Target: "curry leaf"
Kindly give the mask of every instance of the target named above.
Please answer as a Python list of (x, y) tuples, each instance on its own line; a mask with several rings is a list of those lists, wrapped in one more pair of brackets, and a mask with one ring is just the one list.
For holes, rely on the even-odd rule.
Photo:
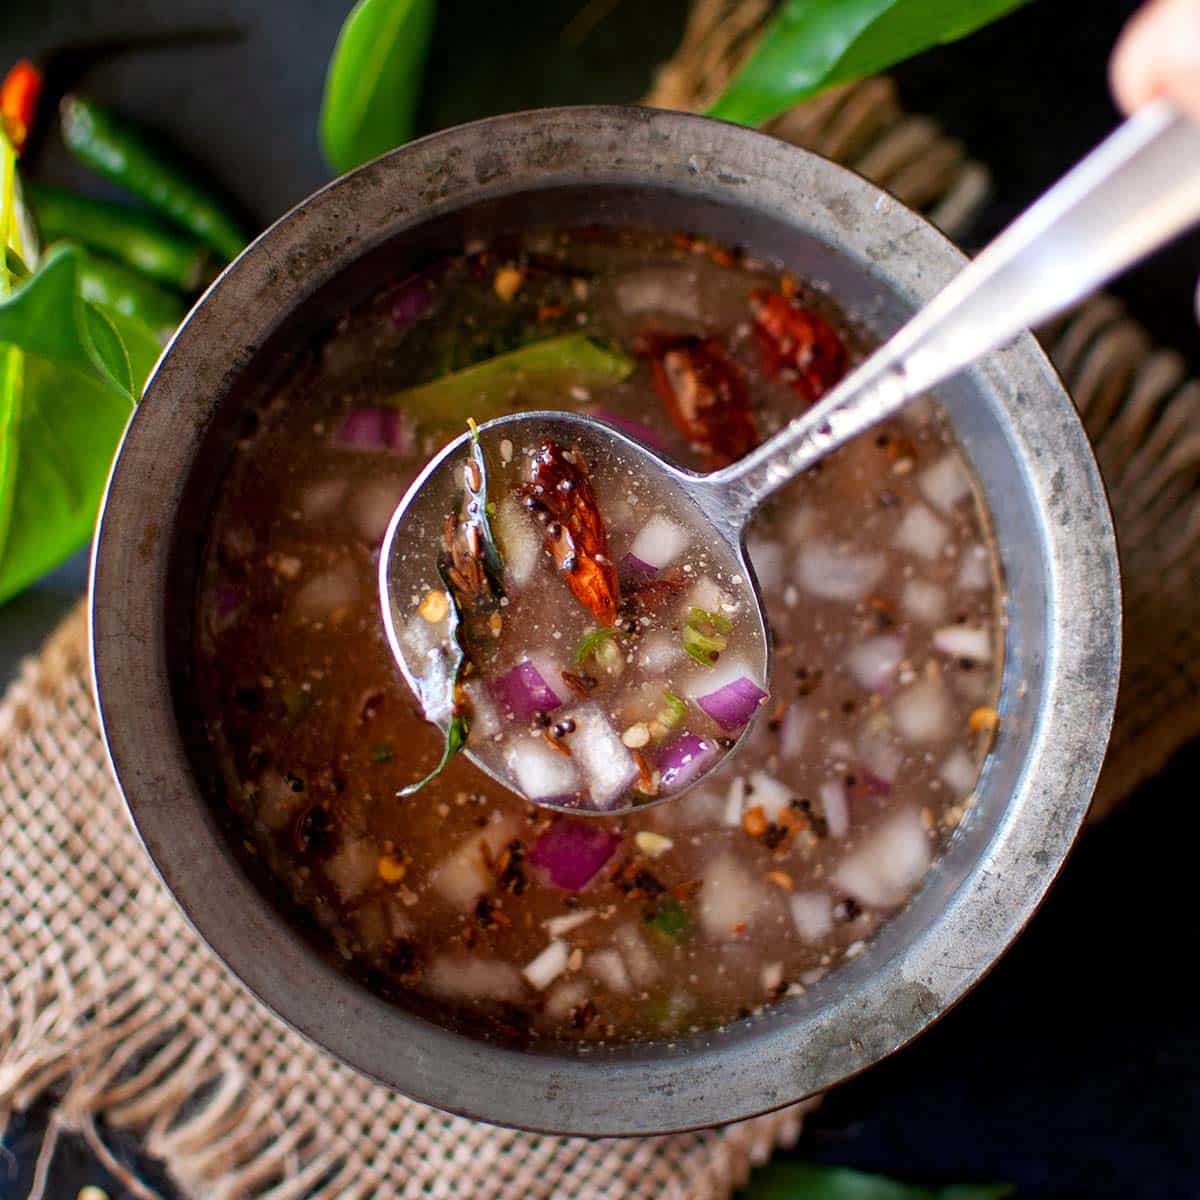
[(342, 27), (326, 77), (319, 133), (326, 158), (335, 171), (342, 173), (401, 144), (411, 138), (425, 60), (432, 33), (436, 8), (436, 0), (358, 0)]
[(135, 397), (139, 395), (163, 350), (163, 344), (152, 328), (139, 318), (105, 306), (94, 306), (104, 316), (118, 335), (128, 359)]
[(709, 115), (740, 123), (758, 125), (804, 99), (834, 85), (871, 75), (933, 46), (961, 38), (1029, 0), (784, 0), (759, 44), (709, 111)]
[(1014, 1194), (1016, 1188), (1007, 1184), (959, 1185), (938, 1189), (930, 1189), (905, 1184), (882, 1177), (839, 1167), (829, 1167), (793, 1162), (777, 1161), (755, 1172), (745, 1192), (737, 1194), (745, 1200), (1001, 1200)]

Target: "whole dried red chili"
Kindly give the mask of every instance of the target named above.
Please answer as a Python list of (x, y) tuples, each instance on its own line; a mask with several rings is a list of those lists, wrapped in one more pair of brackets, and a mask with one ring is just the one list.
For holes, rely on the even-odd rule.
[(0, 86), (0, 123), (14, 149), (19, 153), (23, 148), (33, 124), (43, 81), (42, 72), (29, 60), (22, 59), (15, 63)]
[(567, 451), (553, 442), (543, 442), (533, 459), (530, 478), (518, 491), (523, 501), (544, 525), (546, 546), (575, 596), (592, 614), (601, 626), (611, 626), (616, 620), (619, 598), (617, 573), (610, 556), (606, 529), (593, 490), (586, 462), (578, 452)]
[(798, 301), (766, 289), (756, 289), (750, 298), (755, 330), (760, 348), (763, 372), (770, 377), (785, 379), (797, 395), (809, 404), (815, 402), (843, 377), (847, 364), (846, 351), (838, 334), (826, 320)]
[(653, 334), (644, 341), (652, 362), (654, 385), (676, 427), (696, 450), (703, 454), (711, 468), (718, 468), (736, 461), (756, 446), (760, 440), (743, 374), (717, 337)]

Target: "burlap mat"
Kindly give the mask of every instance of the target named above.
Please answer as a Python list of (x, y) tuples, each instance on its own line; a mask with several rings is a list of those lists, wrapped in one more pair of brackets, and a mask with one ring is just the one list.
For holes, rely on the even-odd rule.
[[(107, 771), (88, 682), (84, 613), (80, 609), (25, 668), (0, 706), (0, 1132), (11, 1115), (50, 1092), (57, 1098), (34, 1189), (40, 1195), (59, 1131), (77, 1131), (136, 1196), (154, 1195), (113, 1161), (101, 1138), (104, 1128), (132, 1129), (185, 1193), (197, 1197), (469, 1197), (473, 1200), (575, 1197), (604, 1200), (725, 1198), (774, 1147), (795, 1141), (805, 1106), (706, 1133), (600, 1143), (503, 1131), (456, 1118), (399, 1098), (344, 1068), (276, 1021), (229, 977), (188, 927), (143, 855)], [(1197, 604), (1191, 583), (1200, 528), (1200, 436), (1185, 433), (1200, 402), (1200, 383), (1186, 383), (1179, 356), (1151, 349), (1145, 333), (1103, 297), (1051, 331), (1048, 342), (1086, 420), (1111, 487), (1124, 554), (1128, 649), (1117, 728), (1097, 805), (1115, 802), (1200, 729)], [(813, 101), (776, 123), (775, 132), (856, 166), (959, 235), (987, 191), (987, 173), (931, 122), (903, 115), (888, 81), (874, 80)], [(660, 73), (653, 101), (693, 108), (726, 77), (768, 8), (757, 1), (699, 0), (681, 54)]]

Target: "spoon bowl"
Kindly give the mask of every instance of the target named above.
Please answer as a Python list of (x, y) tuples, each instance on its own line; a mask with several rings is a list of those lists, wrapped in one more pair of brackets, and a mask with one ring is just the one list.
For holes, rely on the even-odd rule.
[[(739, 611), (752, 623), (742, 644), (755, 678), (770, 679), (770, 638), (761, 595), (745, 549), (742, 524), (730, 521), (708, 477), (685, 470), (604, 421), (573, 412), (537, 411), (500, 417), (456, 438), (431, 460), (409, 488), (391, 517), (379, 560), (379, 591), (386, 635), (394, 657), (427, 717), (446, 732), (454, 713), (458, 667), (449, 640), (453, 633), (441, 622), (431, 622), (420, 614), (422, 599), (445, 586), (436, 564), (447, 515), (456, 509), (463, 491), (463, 473), (475, 436), (487, 461), (498, 462), (505, 442), (509, 453), (551, 442), (581, 455), (598, 481), (617, 472), (655, 481), (654, 495), (670, 495), (672, 513), (690, 528), (694, 542), (726, 563), (725, 575), (735, 583)], [(598, 809), (586, 808), (568, 798), (530, 798), (543, 807), (560, 811), (611, 816), (681, 796), (708, 774), (709, 768), (666, 795), (633, 798), (631, 793), (612, 805)], [(494, 742), (468, 736), (463, 751), (477, 767), (506, 787), (517, 790)], [(732, 754), (754, 724), (757, 712), (724, 748)]]

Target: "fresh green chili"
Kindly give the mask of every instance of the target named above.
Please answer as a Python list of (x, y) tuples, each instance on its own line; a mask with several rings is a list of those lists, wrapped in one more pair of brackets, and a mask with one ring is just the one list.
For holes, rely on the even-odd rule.
[(728, 634), (732, 629), (732, 624), (719, 614), (706, 611), (697, 607), (691, 607), (688, 612), (683, 633), (684, 649), (691, 658), (703, 666), (712, 667), (728, 643)]
[(678, 696), (669, 690), (665, 690), (663, 694), (663, 707), (656, 713), (656, 720), (668, 731), (682, 726), (687, 717), (687, 707), (685, 702)]
[(247, 240), (238, 222), (218, 198), (163, 156), (141, 130), (97, 103), (78, 94), (64, 97), (60, 108), (62, 134), (68, 149), (88, 167), (142, 199), (151, 209), (202, 240), (228, 262), (242, 250)]
[(118, 259), (158, 281), (184, 292), (194, 291), (209, 278), (210, 252), (204, 243), (178, 234), (148, 214), (125, 206), (97, 199), (51, 185), (32, 183), (27, 188), (44, 241), (75, 240)]

